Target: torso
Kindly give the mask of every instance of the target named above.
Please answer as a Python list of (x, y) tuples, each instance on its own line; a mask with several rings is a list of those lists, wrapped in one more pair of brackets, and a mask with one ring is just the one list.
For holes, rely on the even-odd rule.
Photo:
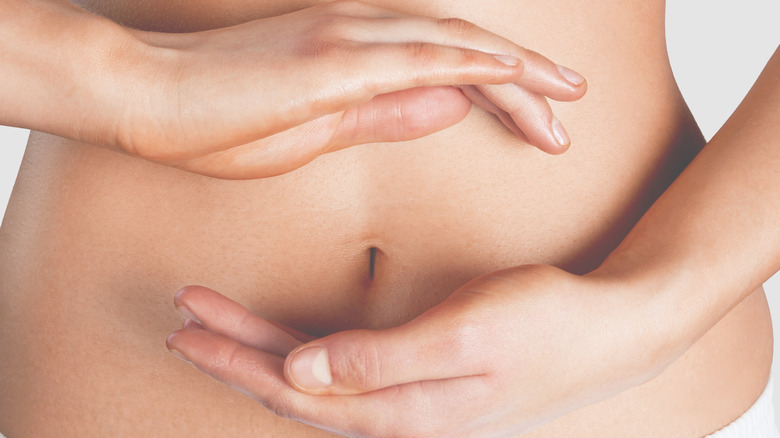
[[(526, 263), (548, 263), (582, 273), (596, 267), (703, 144), (672, 77), (664, 44), (664, 6), (662, 1), (453, 1), (445, 2), (385, 1), (384, 6), (415, 14), (465, 18), (585, 74), (589, 82), (588, 95), (577, 103), (552, 105), (573, 139), (572, 150), (561, 156), (547, 156), (516, 139), (488, 114), (475, 108), (463, 123), (429, 137), (408, 143), (364, 145), (329, 154), (290, 174), (264, 180), (226, 181), (197, 176), (48, 135), (33, 133), (0, 233), (0, 431), (10, 437), (89, 436), (315, 436), (326, 434), (272, 415), (256, 402), (205, 376), (166, 352), (164, 340), (182, 321), (172, 305), (173, 293), (184, 284), (204, 284), (229, 296), (258, 313), (316, 335), (356, 327), (387, 327), (405, 322), (439, 302), (460, 285), (481, 273)], [(701, 437), (731, 422), (756, 399), (766, 383), (771, 359), (771, 323), (762, 290), (742, 302), (677, 362), (651, 382), (568, 415), (530, 434), (535, 437)], [(310, 5), (303, 1), (203, 1), (195, 3), (148, 0), (85, 5), (127, 25), (156, 30), (194, 30), (283, 13)], [(370, 248), (377, 248), (373, 280), (369, 275)]]

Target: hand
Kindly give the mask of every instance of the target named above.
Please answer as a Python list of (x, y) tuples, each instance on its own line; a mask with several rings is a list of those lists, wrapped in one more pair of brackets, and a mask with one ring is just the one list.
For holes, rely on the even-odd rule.
[[(133, 33), (143, 44), (140, 59), (128, 74), (143, 73), (136, 83), (141, 91), (112, 100), (123, 103), (122, 115), (112, 128), (111, 140), (128, 153), (202, 174), (226, 178), (254, 178), (280, 174), (304, 165), (320, 154), (367, 142), (407, 140), (424, 136), (459, 122), (468, 112), (471, 100), (495, 114), (513, 131), (548, 153), (562, 153), (569, 145), (568, 137), (551, 111), (545, 96), (560, 100), (578, 100), (585, 92), (584, 79), (569, 70), (560, 68), (546, 58), (466, 22), (456, 19), (440, 20), (405, 15), (355, 1), (343, 1), (324, 4), (288, 14), (221, 29), (185, 34)], [(462, 86), (463, 94), (450, 86)], [(83, 137), (101, 137), (87, 132)]]
[(193, 320), (168, 338), (168, 347), (206, 373), (250, 395), (280, 415), (350, 436), (511, 436), (526, 432), (566, 413), (612, 395), (650, 379), (672, 360), (668, 349), (661, 348), (650, 323), (631, 312), (637, 308), (648, 314), (640, 299), (646, 294), (632, 294), (609, 275), (575, 276), (548, 266), (524, 266), (479, 277), (460, 288), (441, 304), (407, 324), (392, 329), (346, 331), (315, 340), (251, 314), (246, 309), (215, 292), (199, 287), (188, 287), (176, 294), (176, 306)]

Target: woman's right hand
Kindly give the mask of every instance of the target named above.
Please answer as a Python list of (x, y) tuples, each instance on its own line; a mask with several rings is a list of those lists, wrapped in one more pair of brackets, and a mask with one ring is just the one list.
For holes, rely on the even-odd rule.
[(421, 137), (455, 124), (465, 117), (472, 101), (497, 115), (511, 130), (546, 152), (562, 153), (569, 144), (566, 134), (553, 116), (545, 96), (560, 100), (576, 100), (585, 93), (584, 81), (540, 55), (460, 19), (437, 19), (406, 15), (355, 1), (336, 1), (287, 14), (208, 31), (180, 34), (129, 31), (130, 40), (107, 68), (110, 74), (96, 83), (100, 102), (85, 102), (95, 116), (81, 115), (76, 138), (113, 147), (149, 160), (220, 178), (253, 178), (277, 175), (298, 168), (321, 154), (361, 143), (407, 140)]

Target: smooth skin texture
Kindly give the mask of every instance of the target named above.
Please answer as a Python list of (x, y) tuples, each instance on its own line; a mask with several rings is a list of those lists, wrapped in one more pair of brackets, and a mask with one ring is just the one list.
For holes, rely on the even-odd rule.
[[(187, 326), (169, 337), (168, 346), (213, 377), (253, 396), (277, 413), (350, 436), (513, 436), (530, 431), (560, 416), (650, 380), (678, 358), (742, 300), (780, 269), (780, 230), (777, 226), (780, 198), (777, 167), (780, 162), (780, 54), (778, 50), (740, 108), (599, 269), (586, 276), (574, 276), (549, 266), (525, 266), (486, 275), (464, 285), (439, 305), (404, 326), (380, 331), (355, 331), (340, 333), (300, 345), (285, 329), (269, 325), (236, 304), (202, 289), (185, 289), (177, 294), (176, 305), (203, 322), (201, 327)], [(311, 398), (292, 390), (319, 395)]]
[[(356, 1), (333, 2), (276, 17), (252, 21), (227, 28), (181, 34), (166, 34), (126, 29), (60, 0), (5, 0), (3, 4), (9, 25), (3, 34), (3, 63), (9, 65), (0, 80), (9, 85), (0, 97), (6, 103), (0, 115), (3, 124), (34, 129), (114, 148), (146, 159), (209, 176), (236, 179), (260, 178), (290, 172), (324, 153), (363, 143), (414, 140), (460, 122), (468, 112), (469, 102), (455, 89), (425, 87), (469, 85), (468, 96), (499, 114), (513, 130), (549, 153), (562, 153), (571, 143), (544, 97), (573, 101), (585, 94), (585, 79), (533, 52), (467, 22), (408, 16)], [(69, 83), (51, 82), (47, 72), (64, 68), (69, 72)], [(62, 35), (86, 33), (87, 46), (76, 40), (62, 50)], [(501, 84), (502, 91), (483, 92), (485, 86)], [(40, 89), (31, 101), (27, 90)], [(59, 96), (63, 102), (51, 101), (50, 96)], [(31, 27), (36, 38), (26, 38)], [(445, 107), (451, 111), (430, 111)], [(516, 97), (522, 87), (526, 94)], [(67, 62), (74, 57), (82, 62)]]
[[(344, 149), (277, 178), (235, 182), (206, 178), (48, 135), (34, 133), (0, 238), (0, 289), (5, 304), (0, 320), (1, 350), (14, 352), (0, 366), (0, 426), (9, 436), (86, 435), (165, 436), (204, 435), (322, 436), (325, 432), (271, 415), (258, 403), (186, 366), (164, 350), (161, 340), (182, 322), (170, 307), (170, 291), (197, 281), (227, 294), (230, 300), (202, 288), (189, 288), (177, 296), (177, 305), (202, 323), (185, 322), (186, 328), (169, 339), (175, 350), (236, 388), (249, 391), (278, 413), (331, 430), (377, 435), (434, 434), (461, 426), (451, 434), (510, 434), (535, 427), (566, 411), (572, 411), (528, 436), (702, 436), (732, 420), (751, 404), (766, 382), (768, 317), (760, 290), (750, 295), (669, 367), (664, 362), (678, 353), (659, 350), (657, 331), (679, 326), (672, 312), (641, 309), (642, 285), (622, 283), (616, 275), (578, 276), (545, 266), (517, 267), (530, 263), (545, 263), (583, 274), (596, 266), (701, 146), (664, 62), (661, 2), (587, 4), (557, 0), (541, 4), (493, 1), (472, 9), (457, 1), (440, 10), (419, 10), (419, 2), (397, 6), (423, 16), (463, 16), (539, 50), (565, 58), (591, 79), (587, 98), (555, 109), (581, 147), (553, 158), (519, 141), (486, 112), (476, 110), (452, 128), (414, 142)], [(315, 342), (327, 342), (333, 388), (357, 392), (408, 381), (489, 369), (489, 374), (399, 385), (357, 396), (306, 395), (286, 384), (284, 354), (314, 337), (352, 328), (381, 330), (343, 333), (366, 341), (367, 348), (339, 354), (338, 334)], [(426, 360), (429, 370), (414, 365), (391, 374), (380, 358), (403, 356), (405, 345)], [(202, 8), (214, 27), (225, 27), (220, 17), (227, 8), (179, 7), (182, 16)], [(232, 4), (240, 17), (273, 16), (270, 10)], [(350, 375), (354, 361), (379, 371), (373, 376)], [(395, 351), (379, 357), (372, 340)], [(488, 357), (470, 354), (481, 345), (491, 346)], [(432, 404), (448, 396), (448, 412)], [(375, 409), (361, 415), (356, 399)], [(142, 13), (150, 9), (125, 5), (126, 10)], [(662, 369), (657, 379), (634, 386)], [(612, 360), (615, 345), (627, 349)], [(322, 354), (308, 355), (321, 367)], [(561, 22), (569, 32), (552, 32)], [(498, 108), (512, 99), (490, 101)]]

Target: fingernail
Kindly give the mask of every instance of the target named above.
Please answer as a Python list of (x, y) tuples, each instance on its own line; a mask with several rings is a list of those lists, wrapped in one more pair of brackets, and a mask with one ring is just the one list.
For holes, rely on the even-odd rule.
[(560, 146), (566, 146), (571, 142), (566, 131), (561, 123), (557, 118), (553, 117), (552, 126), (552, 131), (555, 138), (557, 142)]
[(313, 389), (324, 387), (332, 384), (332, 378), (330, 370), (328, 354), (326, 349), (322, 347), (309, 347), (298, 351), (294, 356), (290, 366), (290, 372), (295, 382), (302, 387)]
[(563, 77), (570, 83), (576, 86), (580, 85), (585, 82), (584, 77), (577, 73), (563, 66), (557, 65), (558, 70)]
[(507, 55), (494, 55), (495, 58), (499, 61), (507, 65), (512, 66), (516, 66), (520, 64), (520, 62), (519, 58), (513, 56)]
[(204, 327), (200, 324), (194, 320), (189, 318), (186, 318), (182, 326), (183, 329), (204, 329)]
[(200, 321), (189, 308), (184, 305), (179, 305), (178, 307), (177, 305), (177, 310), (185, 316), (186, 318), (196, 322), (202, 325)]

